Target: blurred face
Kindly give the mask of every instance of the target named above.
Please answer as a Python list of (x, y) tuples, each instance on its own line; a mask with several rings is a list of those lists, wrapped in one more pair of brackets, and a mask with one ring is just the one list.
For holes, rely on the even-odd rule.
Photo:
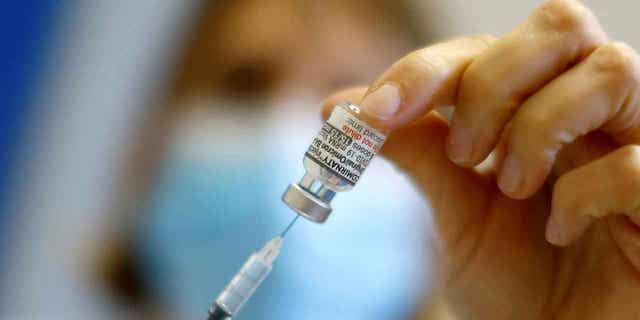
[[(211, 300), (211, 288), (222, 288), (237, 266), (232, 261), (242, 261), (255, 245), (270, 237), (289, 221), (291, 214), (279, 200), (282, 191), (301, 170), (302, 153), (319, 127), (318, 110), (321, 97), (340, 87), (371, 82), (374, 76), (409, 49), (408, 35), (394, 33), (388, 25), (382, 24), (371, 7), (357, 2), (331, 1), (247, 0), (233, 1), (209, 16), (204, 30), (195, 40), (197, 49), (189, 52), (183, 74), (177, 79), (183, 100), (175, 101), (180, 116), (170, 119), (175, 130), (167, 143), (169, 147), (152, 190), (140, 245), (148, 263), (145, 274), (153, 274), (159, 293), (182, 318), (195, 318)], [(291, 315), (306, 314), (305, 319), (335, 319), (337, 314), (325, 305), (335, 306), (343, 318), (371, 318), (372, 314), (397, 313), (400, 305), (418, 297), (419, 283), (408, 283), (397, 278), (413, 271), (418, 279), (423, 269), (418, 268), (420, 255), (411, 260), (401, 256), (412, 244), (395, 242), (385, 237), (370, 239), (371, 230), (393, 229), (393, 224), (416, 225), (395, 217), (367, 219), (353, 215), (359, 221), (357, 230), (351, 230), (354, 224), (342, 223), (343, 227), (314, 233), (310, 223), (298, 227), (299, 246), (288, 244), (289, 261), (281, 260), (270, 282), (261, 288), (262, 295), (253, 299), (242, 313), (248, 318), (263, 318), (266, 313), (277, 319), (291, 319)], [(375, 202), (364, 199), (353, 199), (352, 206), (342, 205), (343, 210), (382, 217), (384, 212), (410, 212), (417, 201), (406, 201), (407, 189), (395, 188), (375, 198), (386, 201)], [(366, 294), (343, 294), (343, 281), (357, 279), (357, 287), (376, 292), (398, 308), (395, 312), (381, 302), (373, 309)], [(382, 257), (380, 263), (393, 260), (395, 268), (406, 267), (406, 272), (382, 276), (373, 267), (371, 273), (363, 272), (360, 263), (377, 263), (368, 259)], [(370, 185), (393, 182), (394, 177), (389, 174), (369, 179)], [(330, 282), (322, 277), (309, 279), (308, 274), (321, 274), (329, 269), (336, 270)], [(292, 312), (288, 303), (281, 303), (290, 297), (297, 297), (296, 311)], [(278, 273), (286, 274), (287, 281), (278, 280)], [(394, 203), (388, 199), (403, 199), (403, 204)], [(324, 249), (330, 247), (341, 247), (338, 252)], [(357, 237), (368, 246), (357, 245)], [(301, 261), (315, 261), (301, 267)], [(364, 249), (376, 248), (375, 255)], [(397, 230), (417, 230), (404, 227)]]
[(212, 32), (201, 40), (207, 42), (207, 54), (203, 60), (213, 70), (208, 76), (206, 91), (210, 90), (221, 96), (236, 98), (242, 98), (259, 96), (278, 100), (294, 94), (311, 94), (318, 97), (338, 88), (356, 84), (366, 84), (392, 61), (408, 50), (409, 43), (407, 34), (398, 34), (378, 19), (382, 14), (364, 3), (344, 1), (333, 1), (249, 0), (232, 2), (216, 20), (211, 22)]

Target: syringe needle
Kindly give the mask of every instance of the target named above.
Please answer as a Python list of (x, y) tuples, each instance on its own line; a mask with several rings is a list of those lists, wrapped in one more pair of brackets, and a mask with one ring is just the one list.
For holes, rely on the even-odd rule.
[(280, 237), (284, 238), (286, 234), (295, 223), (300, 216), (296, 214), (296, 215), (286, 228), (283, 231), (280, 235)]

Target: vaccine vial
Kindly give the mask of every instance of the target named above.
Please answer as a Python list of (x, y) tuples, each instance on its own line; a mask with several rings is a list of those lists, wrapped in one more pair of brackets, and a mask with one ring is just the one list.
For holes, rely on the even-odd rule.
[(332, 210), (330, 203), (337, 192), (350, 190), (360, 179), (367, 166), (383, 145), (387, 135), (364, 122), (360, 116), (361, 112), (360, 107), (348, 102), (341, 102), (335, 106), (330, 116), (314, 139), (304, 155), (303, 164), (306, 172), (299, 182), (290, 184), (282, 197), (283, 201), (292, 209), (302, 216), (312, 221), (320, 223), (325, 222)]

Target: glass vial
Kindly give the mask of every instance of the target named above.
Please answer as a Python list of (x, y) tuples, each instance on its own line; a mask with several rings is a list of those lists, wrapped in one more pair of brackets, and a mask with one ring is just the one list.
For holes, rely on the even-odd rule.
[(330, 203), (337, 192), (350, 190), (359, 180), (365, 169), (382, 146), (386, 138), (386, 134), (370, 126), (359, 118), (361, 112), (359, 107), (349, 102), (341, 102), (335, 106), (328, 119), (305, 153), (303, 160), (306, 173), (299, 182), (290, 184), (282, 198), (286, 204), (300, 215), (314, 222), (323, 223), (328, 217), (332, 210)]

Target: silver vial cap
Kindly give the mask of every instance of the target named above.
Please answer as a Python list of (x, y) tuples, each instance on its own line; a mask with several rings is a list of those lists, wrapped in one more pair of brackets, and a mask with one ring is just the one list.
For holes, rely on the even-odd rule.
[(292, 182), (286, 190), (282, 197), (283, 202), (300, 215), (309, 220), (319, 223), (325, 222), (332, 210), (330, 204), (323, 201), (304, 189), (299, 185)]

